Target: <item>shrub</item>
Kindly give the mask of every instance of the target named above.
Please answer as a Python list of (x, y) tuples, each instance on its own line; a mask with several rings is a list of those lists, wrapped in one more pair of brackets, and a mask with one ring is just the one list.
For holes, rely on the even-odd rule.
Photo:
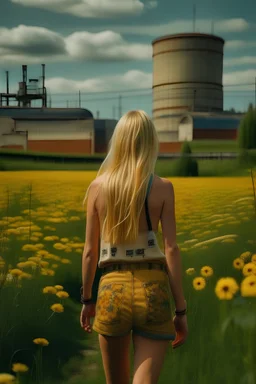
[(191, 176), (198, 176), (198, 165), (197, 160), (193, 159), (191, 156), (192, 152), (190, 146), (188, 142), (184, 142), (184, 143), (181, 150), (181, 156), (176, 165), (176, 173), (175, 171), (176, 176), (184, 176), (182, 177)]
[(0, 171), (5, 171), (6, 170), (6, 166), (5, 166), (4, 162), (0, 161)]

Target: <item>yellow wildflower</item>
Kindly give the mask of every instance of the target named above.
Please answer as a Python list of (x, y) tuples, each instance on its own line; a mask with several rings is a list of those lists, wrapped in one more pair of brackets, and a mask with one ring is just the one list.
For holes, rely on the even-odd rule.
[(244, 265), (244, 260), (239, 257), (240, 258), (236, 258), (233, 262), (233, 267), (239, 270), (242, 269), (243, 269)]
[(205, 277), (208, 277), (213, 275), (213, 268), (209, 266), (205, 266), (201, 268), (201, 275)]
[(69, 221), (79, 221), (82, 219), (78, 216), (71, 216), (69, 219)]
[(61, 304), (58, 303), (54, 304), (50, 307), (53, 312), (59, 313), (64, 312), (64, 308), (62, 304)]
[(72, 248), (67, 246), (64, 251), (64, 252), (69, 253), (73, 252), (72, 251)]
[(56, 243), (52, 246), (56, 249), (59, 250), (64, 250), (66, 247), (67, 246), (61, 243)]
[(60, 241), (64, 243), (68, 243), (69, 241), (69, 239), (67, 238), (61, 238)]
[(53, 236), (47, 236), (43, 238), (45, 239), (43, 240), (48, 241), (54, 241), (54, 240)]
[(9, 384), (14, 382), (15, 378), (16, 377), (12, 375), (7, 373), (0, 373), (0, 384)]
[(44, 248), (44, 244), (43, 244), (37, 243), (39, 244), (35, 244), (36, 250), (36, 251), (41, 250)]
[(252, 275), (256, 275), (256, 264), (255, 264), (251, 262), (250, 262), (246, 264), (245, 264), (243, 268), (243, 274), (244, 276), (248, 276), (254, 274)]
[(44, 261), (40, 261), (40, 266), (44, 267), (42, 268), (47, 268), (49, 266), (49, 262), (42, 260)]
[(42, 237), (44, 235), (40, 232), (34, 232), (33, 231), (32, 236)]
[(60, 291), (56, 293), (56, 297), (57, 295), (60, 299), (64, 299), (69, 297), (69, 296), (68, 292), (64, 291)]
[(47, 346), (49, 345), (49, 341), (47, 339), (43, 338), (37, 338), (33, 340), (33, 343), (41, 346)]
[(217, 282), (215, 289), (215, 292), (219, 299), (222, 300), (230, 300), (232, 299), (234, 295), (239, 289), (238, 285), (235, 279), (233, 278), (228, 277), (226, 278), (220, 278)]
[(36, 242), (39, 241), (39, 237), (33, 236), (31, 236), (30, 239), (30, 241)]
[(23, 272), (22, 274), (18, 276), (18, 278), (19, 280), (24, 279), (32, 279), (33, 277), (31, 274)]
[(251, 258), (251, 262), (255, 263), (256, 265), (256, 254), (253, 254)]
[(71, 264), (71, 261), (68, 259), (63, 258), (62, 260), (61, 258), (61, 262), (64, 264)]
[(50, 253), (48, 251), (44, 250), (38, 250), (37, 253), (38, 256), (42, 256), (43, 257), (48, 255)]
[(12, 269), (11, 271), (10, 269), (10, 274), (14, 276), (19, 276), (23, 273), (22, 270), (18, 269)]
[(23, 251), (30, 251), (34, 252), (37, 251), (36, 245), (29, 244), (25, 244), (22, 248)]
[(193, 275), (195, 272), (195, 268), (189, 268), (186, 270), (186, 274), (189, 275)]
[(57, 289), (55, 287), (51, 286), (47, 286), (43, 288), (43, 293), (46, 294), (55, 294), (57, 293)]
[(26, 262), (21, 262), (17, 264), (17, 267), (20, 269), (22, 269), (26, 267)]
[(206, 284), (206, 282), (204, 278), (202, 277), (196, 277), (198, 278), (194, 278), (193, 281), (193, 286), (195, 290), (201, 290), (205, 288)]
[(59, 291), (64, 289), (65, 288), (61, 285), (55, 285), (55, 288)]
[(51, 226), (47, 226), (49, 225), (45, 226), (44, 225), (44, 230), (52, 231), (56, 231), (56, 228)]
[(31, 256), (33, 257), (29, 257), (28, 260), (31, 261), (36, 262), (34, 263), (39, 263), (41, 260), (41, 258), (37, 256)]
[(55, 271), (51, 269), (47, 269), (43, 268), (41, 270), (41, 275), (48, 276), (53, 276), (55, 275)]
[(245, 252), (244, 252), (240, 255), (240, 259), (241, 258), (245, 261), (249, 259), (251, 256), (251, 252), (247, 251)]
[(12, 366), (12, 371), (17, 373), (20, 372), (27, 372), (29, 369), (27, 365), (20, 363), (14, 363)]
[(256, 276), (254, 275), (250, 275), (246, 277), (245, 277), (241, 284), (241, 295), (245, 297), (256, 297)]

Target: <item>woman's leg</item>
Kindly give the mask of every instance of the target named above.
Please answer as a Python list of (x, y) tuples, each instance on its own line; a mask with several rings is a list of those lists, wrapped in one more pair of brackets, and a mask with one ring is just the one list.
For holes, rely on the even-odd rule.
[(147, 338), (134, 334), (133, 336), (134, 352), (134, 373), (133, 384), (157, 384), (164, 361), (167, 350), (170, 345), (170, 340), (155, 340)]
[(102, 357), (103, 365), (105, 373), (106, 380), (106, 384), (129, 384), (130, 376), (130, 345), (131, 335), (130, 333), (127, 335), (118, 337), (116, 336), (109, 336), (99, 335), (99, 341)]

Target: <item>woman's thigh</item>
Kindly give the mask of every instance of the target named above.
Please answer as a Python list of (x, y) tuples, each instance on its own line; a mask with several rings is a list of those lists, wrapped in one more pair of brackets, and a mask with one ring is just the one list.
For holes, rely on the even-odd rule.
[(134, 356), (134, 373), (133, 384), (157, 384), (164, 361), (168, 347), (170, 346), (170, 340), (156, 340), (148, 338), (143, 337), (139, 335), (133, 334)]
[(129, 384), (130, 376), (130, 347), (131, 335), (130, 331), (128, 335), (122, 336), (109, 336), (99, 335), (99, 341), (106, 380), (106, 384)]

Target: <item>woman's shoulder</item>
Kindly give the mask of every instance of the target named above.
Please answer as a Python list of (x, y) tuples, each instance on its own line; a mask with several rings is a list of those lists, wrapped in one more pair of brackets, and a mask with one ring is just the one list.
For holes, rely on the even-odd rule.
[(163, 187), (164, 188), (168, 188), (166, 189), (170, 188), (171, 185), (172, 187), (172, 181), (171, 183), (170, 179), (166, 178), (158, 177), (160, 176), (155, 175), (154, 179), (158, 185), (159, 186)]

